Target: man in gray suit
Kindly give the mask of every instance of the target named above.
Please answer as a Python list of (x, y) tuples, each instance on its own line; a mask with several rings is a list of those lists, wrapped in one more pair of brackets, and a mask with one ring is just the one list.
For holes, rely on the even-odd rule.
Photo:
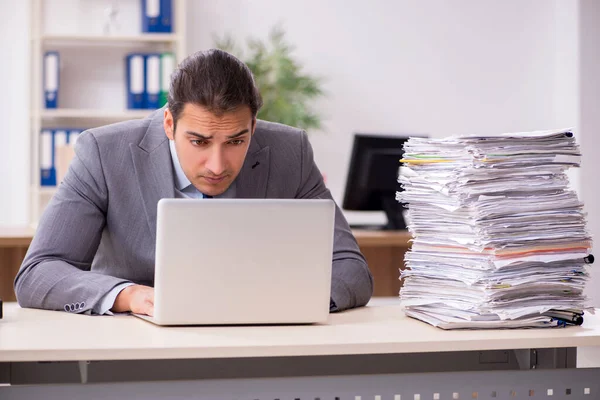
[[(89, 130), (80, 135), (69, 170), (41, 218), (37, 232), (15, 280), (15, 290), (20, 306), (91, 314), (109, 314), (113, 312), (131, 312), (152, 315), (157, 205), (161, 198), (187, 197), (196, 198), (294, 198), (301, 199), (332, 198), (313, 159), (313, 153), (305, 132), (291, 127), (257, 120), (256, 116), (262, 102), (249, 68), (236, 58), (221, 50), (194, 53), (181, 63), (172, 76), (167, 106), (153, 113), (146, 119), (125, 122)], [(372, 295), (372, 276), (341, 211), (336, 207), (331, 296), (331, 310), (342, 310), (366, 304)]]

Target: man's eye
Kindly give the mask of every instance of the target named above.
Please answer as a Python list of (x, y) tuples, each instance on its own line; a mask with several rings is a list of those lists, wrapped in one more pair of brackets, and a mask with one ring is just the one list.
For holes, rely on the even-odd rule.
[(200, 146), (206, 144), (206, 141), (200, 140), (191, 140), (191, 144), (195, 146)]
[(236, 139), (229, 142), (233, 145), (240, 145), (244, 143), (244, 140), (240, 139)]

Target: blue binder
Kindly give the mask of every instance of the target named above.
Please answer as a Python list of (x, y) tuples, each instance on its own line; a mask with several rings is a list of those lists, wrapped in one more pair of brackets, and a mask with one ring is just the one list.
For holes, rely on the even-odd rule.
[(146, 108), (151, 109), (156, 109), (160, 107), (159, 102), (160, 104), (161, 74), (161, 54), (148, 54), (145, 56), (146, 84)]
[(55, 129), (54, 132), (53, 162), (53, 166), (55, 173), (55, 185), (60, 184), (59, 178), (61, 178), (58, 173), (58, 159), (57, 155), (59, 154), (57, 149), (68, 145), (68, 130), (61, 128), (59, 129)]
[(60, 59), (58, 51), (47, 51), (44, 56), (44, 79), (43, 81), (44, 89), (45, 107), (49, 109), (54, 109), (58, 107), (58, 93), (60, 80), (59, 79), (59, 65)]
[(142, 20), (142, 32), (147, 33), (172, 33), (172, 0), (141, 0)]
[(46, 187), (53, 187), (58, 185), (57, 167), (57, 147), (65, 145), (74, 146), (79, 135), (83, 131), (80, 129), (66, 129), (64, 128), (50, 129), (45, 128), (41, 130), (39, 155), (40, 159), (40, 168), (41, 178), (40, 185)]
[(145, 67), (145, 55), (138, 53), (131, 53), (126, 56), (126, 82), (127, 104), (127, 109), (142, 109), (146, 108), (145, 100), (146, 92), (145, 78), (146, 74)]
[(39, 148), (41, 181), (40, 182), (40, 186), (56, 186), (56, 171), (54, 165), (54, 131), (49, 129), (42, 129), (40, 135), (40, 144)]
[(146, 33), (159, 32), (160, 14), (160, 0), (141, 0), (141, 4), (142, 28), (142, 32)]
[(173, 30), (173, 7), (172, 0), (160, 0), (160, 11), (161, 13), (159, 26), (160, 32), (167, 33), (171, 33)]
[(67, 142), (69, 145), (74, 147), (79, 136), (79, 134), (83, 131), (80, 129), (71, 129), (69, 132), (67, 140)]

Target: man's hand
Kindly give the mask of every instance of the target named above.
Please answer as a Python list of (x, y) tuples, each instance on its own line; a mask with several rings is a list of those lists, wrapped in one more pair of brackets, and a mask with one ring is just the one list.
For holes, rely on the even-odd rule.
[(141, 285), (133, 285), (127, 287), (120, 292), (116, 298), (111, 311), (116, 312), (126, 312), (131, 311), (132, 313), (153, 316), (154, 310), (154, 288)]

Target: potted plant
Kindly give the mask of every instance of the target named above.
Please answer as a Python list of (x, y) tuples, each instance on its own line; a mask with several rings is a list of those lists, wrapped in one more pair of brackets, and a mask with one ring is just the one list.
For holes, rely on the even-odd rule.
[(271, 31), (266, 42), (253, 38), (247, 39), (247, 48), (243, 50), (239, 48), (231, 36), (227, 35), (222, 38), (215, 37), (215, 46), (234, 55), (247, 64), (253, 73), (257, 85), (263, 99), (263, 106), (259, 112), (257, 117), (264, 120), (281, 123), (308, 131), (322, 129), (322, 117), (312, 107), (313, 101), (323, 95), (320, 78), (302, 72), (301, 64), (291, 55), (295, 47), (286, 42), (284, 30), (280, 27), (275, 27)]

